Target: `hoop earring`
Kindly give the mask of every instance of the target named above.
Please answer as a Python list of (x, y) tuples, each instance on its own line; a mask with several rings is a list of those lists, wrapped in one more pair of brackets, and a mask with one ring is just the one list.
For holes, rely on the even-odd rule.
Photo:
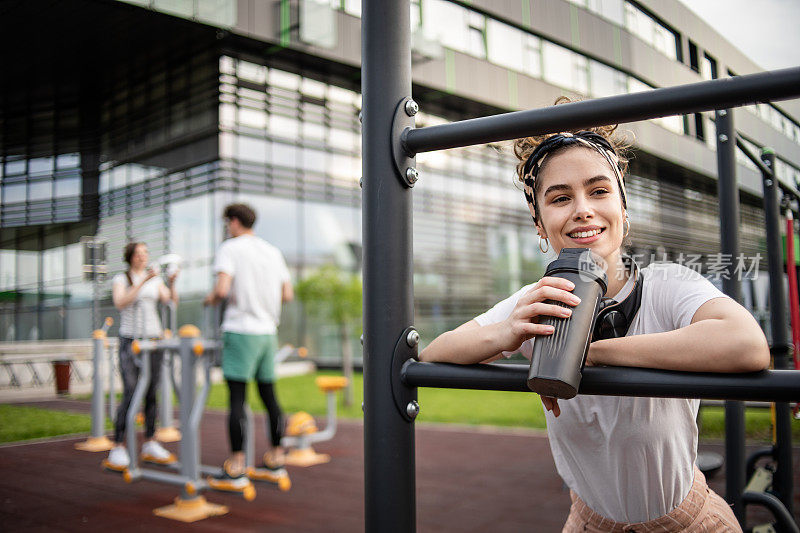
[[(549, 251), (550, 247), (548, 238), (542, 239), (540, 235), (539, 237), (539, 241), (538, 245), (540, 250), (543, 254), (545, 254)], [(542, 244), (543, 240), (546, 244), (547, 246), (546, 250), (542, 248)]]
[(630, 222), (627, 213), (623, 222), (623, 226), (624, 228), (626, 222), (627, 224), (627, 228), (624, 232), (623, 238), (627, 237), (630, 231)]

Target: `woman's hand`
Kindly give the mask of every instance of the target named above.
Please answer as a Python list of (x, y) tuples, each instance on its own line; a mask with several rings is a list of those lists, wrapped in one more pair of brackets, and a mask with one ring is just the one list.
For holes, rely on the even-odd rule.
[(155, 268), (151, 266), (149, 266), (146, 270), (144, 279), (142, 283), (143, 284), (145, 283), (151, 279), (157, 276), (158, 274)]
[(551, 316), (563, 318), (570, 316), (572, 309), (544, 302), (551, 300), (571, 306), (577, 305), (581, 299), (569, 292), (575, 288), (571, 281), (561, 278), (545, 277), (530, 288), (518, 301), (509, 316), (503, 321), (483, 326), (473, 319), (452, 330), (439, 335), (419, 355), (419, 361), (465, 364), (487, 363), (500, 357), (503, 352), (513, 352), (518, 350), (524, 341), (540, 335), (549, 335), (553, 333), (553, 327), (539, 323), (542, 317)]
[[(574, 289), (574, 284), (568, 280), (558, 277), (545, 277), (535, 284), (533, 288), (520, 298), (514, 310), (506, 321), (506, 329), (509, 333), (506, 351), (513, 351), (519, 348), (524, 341), (536, 336), (552, 334), (554, 330), (552, 326), (540, 324), (542, 317), (551, 316), (559, 318), (565, 318), (571, 315), (572, 309), (545, 302), (545, 300), (558, 301), (570, 306), (574, 306), (580, 303), (580, 298), (570, 292)], [(553, 397), (540, 396), (540, 400), (547, 411), (552, 411), (557, 418), (561, 413), (557, 399)]]
[(557, 398), (545, 396), (540, 396), (540, 400), (547, 411), (552, 411), (555, 417), (558, 417), (561, 413), (560, 408), (558, 404)]
[(168, 276), (168, 284), (170, 287), (174, 286), (176, 280), (180, 272), (180, 270), (176, 270), (175, 272)]
[[(554, 330), (552, 326), (539, 323), (543, 317), (551, 316), (558, 318), (568, 318), (572, 312), (571, 307), (581, 302), (579, 298), (570, 292), (574, 289), (574, 284), (567, 279), (556, 277), (544, 277), (519, 299), (514, 309), (507, 319), (502, 322), (500, 344), (501, 351), (514, 351), (519, 349), (523, 342), (536, 336), (551, 335)], [(545, 303), (546, 300), (560, 302), (570, 307), (564, 307), (550, 303)]]

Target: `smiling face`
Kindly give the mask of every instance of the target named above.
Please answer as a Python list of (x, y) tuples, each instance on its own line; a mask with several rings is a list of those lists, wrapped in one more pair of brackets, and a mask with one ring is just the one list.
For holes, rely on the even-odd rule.
[(143, 269), (147, 266), (149, 258), (148, 250), (146, 245), (142, 243), (137, 244), (131, 257), (130, 265), (133, 270), (138, 271)]
[(624, 238), (623, 225), (625, 215), (616, 175), (604, 157), (590, 148), (572, 147), (548, 156), (537, 176), (536, 201), (539, 215), (537, 229), (541, 238), (548, 238), (553, 249), (558, 254), (563, 247), (578, 248), (589, 248), (605, 259), (609, 266), (619, 264), (620, 250)]

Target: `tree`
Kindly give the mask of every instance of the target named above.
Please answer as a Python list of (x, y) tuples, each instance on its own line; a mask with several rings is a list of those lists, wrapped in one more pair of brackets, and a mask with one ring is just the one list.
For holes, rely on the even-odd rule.
[(344, 401), (347, 406), (352, 405), (353, 401), (352, 379), (353, 371), (353, 353), (350, 332), (350, 325), (362, 316), (362, 283), (360, 277), (343, 272), (340, 268), (334, 265), (325, 265), (299, 282), (294, 289), (298, 298), (303, 304), (307, 312), (314, 314), (334, 323), (338, 326), (341, 343), (343, 371), (348, 380), (348, 384), (344, 391)]

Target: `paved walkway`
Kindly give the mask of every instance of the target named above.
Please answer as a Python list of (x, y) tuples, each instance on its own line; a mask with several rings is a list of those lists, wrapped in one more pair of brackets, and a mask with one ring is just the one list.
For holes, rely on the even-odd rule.
[[(142, 480), (129, 486), (116, 474), (102, 471), (98, 464), (105, 454), (74, 451), (73, 445), (84, 438), (66, 438), (31, 444), (0, 447), (0, 530), (5, 531), (149, 531), (184, 531), (363, 532), (363, 430), (359, 422), (343, 421), (334, 440), (317, 445), (317, 451), (332, 454), (332, 462), (308, 468), (289, 468), (293, 486), (287, 494), (265, 485), (259, 485), (256, 500), (249, 502), (230, 494), (207, 492), (208, 501), (229, 505), (230, 514), (186, 525), (154, 516), (151, 510), (170, 503), (179, 492), (175, 487)], [(546, 437), (531, 431), (486, 430), (417, 424), (417, 524), (420, 532), (559, 532), (568, 511), (569, 498), (553, 465)], [(202, 459), (207, 464), (220, 464), (227, 452), (225, 414), (208, 411), (202, 426)], [(39, 406), (87, 412), (89, 403), (58, 399)], [(263, 449), (265, 438), (263, 420), (259, 420), (257, 431), (259, 449)], [(711, 484), (717, 490), (724, 491), (724, 479), (718, 475)]]

